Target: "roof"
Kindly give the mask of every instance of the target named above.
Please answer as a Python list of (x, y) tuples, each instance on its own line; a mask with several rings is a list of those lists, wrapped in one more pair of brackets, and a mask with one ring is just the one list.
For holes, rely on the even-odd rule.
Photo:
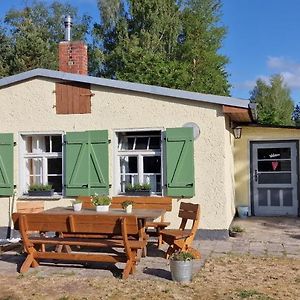
[(231, 97), (213, 95), (200, 93), (168, 88), (156, 86), (109, 79), (69, 73), (39, 68), (40, 69), (36, 69), (0, 79), (0, 90), (8, 86), (27, 80), (40, 77), (51, 78), (51, 79), (69, 81), (87, 83), (100, 86), (125, 90), (169, 97), (215, 104), (231, 106), (242, 108), (248, 108), (249, 100), (247, 100)]

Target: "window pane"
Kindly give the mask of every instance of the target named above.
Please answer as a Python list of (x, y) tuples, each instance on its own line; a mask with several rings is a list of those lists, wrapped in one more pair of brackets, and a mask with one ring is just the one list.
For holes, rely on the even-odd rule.
[(32, 176), (41, 176), (42, 174), (42, 159), (38, 158), (34, 158), (32, 159), (26, 159), (26, 169), (28, 174)]
[(48, 184), (51, 184), (53, 189), (54, 189), (55, 192), (61, 192), (62, 190), (62, 176), (48, 176)]
[(121, 173), (137, 173), (138, 171), (138, 166), (137, 157), (135, 156), (123, 156), (121, 157), (120, 158), (120, 165)]
[(26, 136), (25, 139), (25, 143), (26, 153), (32, 153), (33, 149), (32, 151), (32, 137), (30, 136)]
[(274, 160), (270, 161), (258, 161), (258, 171), (275, 171), (273, 172), (280, 171), (291, 171), (291, 161), (289, 160), (279, 161)]
[(258, 182), (260, 184), (290, 184), (291, 182), (291, 173), (261, 173), (260, 175), (259, 173)]
[(144, 168), (144, 173), (161, 173), (161, 160), (160, 156), (145, 156), (144, 158), (143, 156)]
[(45, 136), (45, 150), (46, 152), (50, 152), (50, 137), (49, 136)]
[(48, 158), (48, 162), (47, 160), (48, 166), (48, 174), (62, 174), (62, 158)]
[(151, 192), (160, 193), (161, 191), (161, 176), (160, 174), (157, 174), (153, 175), (144, 175), (144, 183), (147, 183), (151, 185)]
[(136, 144), (135, 148), (136, 150), (147, 149), (148, 141), (149, 138), (147, 137), (138, 137), (140, 138), (136, 138)]
[(62, 152), (62, 136), (53, 136), (51, 137), (52, 141), (52, 152)]
[(258, 159), (287, 159), (291, 158), (291, 149), (289, 148), (271, 148), (269, 149), (258, 149)]
[(161, 142), (160, 137), (151, 137), (150, 140), (149, 149), (160, 149), (161, 145)]
[(128, 175), (122, 174), (120, 178), (121, 188), (121, 192), (125, 192), (125, 189), (126, 185), (132, 184), (130, 185), (132, 185), (140, 183), (138, 181), (138, 177), (137, 173), (136, 175)]
[(135, 138), (131, 137), (129, 137), (123, 136), (121, 139), (121, 150), (132, 150), (133, 148)]

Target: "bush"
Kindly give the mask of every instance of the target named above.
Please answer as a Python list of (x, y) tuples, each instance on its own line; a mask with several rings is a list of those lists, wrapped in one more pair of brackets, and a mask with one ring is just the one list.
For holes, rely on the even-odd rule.
[(180, 261), (189, 261), (194, 259), (195, 258), (193, 254), (189, 252), (179, 251), (174, 253), (173, 253), (170, 258), (171, 260)]

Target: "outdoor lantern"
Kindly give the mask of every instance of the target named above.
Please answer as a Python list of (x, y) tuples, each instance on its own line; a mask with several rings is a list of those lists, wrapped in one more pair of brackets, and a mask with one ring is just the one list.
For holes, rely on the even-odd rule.
[(242, 132), (242, 128), (241, 126), (237, 126), (233, 128), (233, 134), (235, 139), (240, 139), (241, 137)]

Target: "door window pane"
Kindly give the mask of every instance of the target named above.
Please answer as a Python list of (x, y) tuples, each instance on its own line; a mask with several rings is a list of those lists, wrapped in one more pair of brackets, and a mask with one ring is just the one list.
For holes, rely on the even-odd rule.
[(257, 150), (257, 154), (258, 159), (287, 159), (291, 158), (291, 149), (289, 148), (263, 148)]
[(258, 171), (262, 172), (267, 171), (267, 172), (270, 171), (274, 172), (279, 171), (291, 171), (291, 162), (290, 160), (286, 160), (280, 161), (273, 160), (271, 161), (258, 161)]
[(260, 173), (258, 176), (258, 183), (261, 184), (291, 184), (291, 173)]
[(261, 206), (267, 206), (268, 204), (268, 200), (267, 196), (268, 194), (268, 190), (266, 189), (260, 189), (259, 187), (258, 192), (258, 205)]
[(271, 206), (280, 206), (280, 189), (270, 189), (271, 197)]

